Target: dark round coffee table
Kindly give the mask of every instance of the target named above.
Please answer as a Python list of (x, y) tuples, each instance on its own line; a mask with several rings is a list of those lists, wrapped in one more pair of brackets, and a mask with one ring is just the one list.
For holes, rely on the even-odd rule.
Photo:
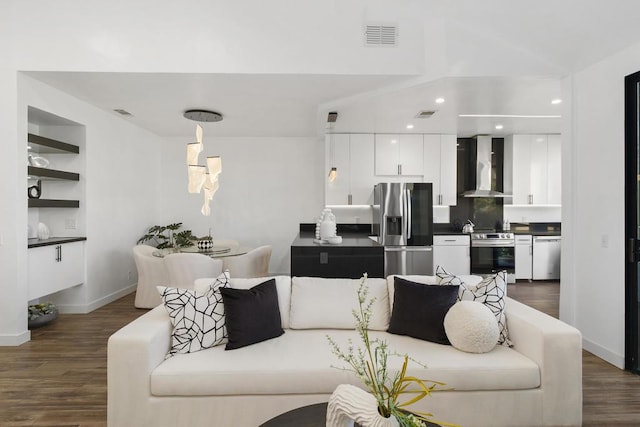
[(326, 421), (327, 403), (325, 402), (306, 406), (289, 411), (273, 418), (260, 426), (261, 427), (326, 427)]
[[(326, 421), (327, 403), (325, 402), (306, 406), (289, 411), (278, 416), (262, 424), (260, 427), (326, 427)], [(438, 424), (427, 422), (427, 427), (440, 427)], [(359, 425), (355, 424), (356, 427)]]

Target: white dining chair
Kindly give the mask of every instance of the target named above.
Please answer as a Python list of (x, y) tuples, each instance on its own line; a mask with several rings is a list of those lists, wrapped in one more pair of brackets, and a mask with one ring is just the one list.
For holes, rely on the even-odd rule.
[(223, 262), (218, 259), (213, 259), (208, 256), (197, 253), (177, 253), (164, 256), (165, 265), (168, 273), (170, 285), (179, 288), (190, 289), (194, 289), (194, 281), (199, 278), (216, 277), (222, 272)]
[(169, 284), (169, 277), (163, 259), (152, 255), (154, 251), (158, 251), (155, 247), (147, 245), (138, 245), (133, 248), (134, 261), (137, 269), (138, 277), (134, 306), (138, 308), (153, 308), (162, 303), (160, 295), (157, 291), (156, 286)]
[(242, 255), (225, 257), (223, 259), (223, 270), (229, 270), (231, 278), (244, 278), (267, 277), (269, 274), (269, 265), (272, 252), (272, 246), (266, 245), (254, 249)]

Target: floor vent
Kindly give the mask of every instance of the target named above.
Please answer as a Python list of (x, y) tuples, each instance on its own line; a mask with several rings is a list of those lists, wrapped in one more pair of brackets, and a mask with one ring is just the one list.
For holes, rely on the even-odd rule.
[(394, 24), (380, 24), (376, 25), (372, 24), (367, 24), (365, 30), (365, 46), (397, 46), (398, 27)]
[(422, 119), (430, 118), (436, 111), (419, 111), (415, 117), (415, 118)]

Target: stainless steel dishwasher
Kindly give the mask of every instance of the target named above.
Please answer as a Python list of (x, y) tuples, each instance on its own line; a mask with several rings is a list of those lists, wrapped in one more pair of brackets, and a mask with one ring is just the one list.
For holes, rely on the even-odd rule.
[(560, 264), (561, 240), (561, 236), (533, 236), (533, 270), (532, 272), (533, 280), (560, 280)]

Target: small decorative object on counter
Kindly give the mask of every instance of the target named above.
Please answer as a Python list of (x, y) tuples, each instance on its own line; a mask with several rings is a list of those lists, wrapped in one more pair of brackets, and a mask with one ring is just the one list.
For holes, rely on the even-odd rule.
[(329, 208), (325, 208), (322, 212), (316, 225), (315, 240), (318, 243), (326, 243), (329, 238), (337, 237), (337, 228), (335, 216)]
[(41, 222), (39, 223), (38, 224), (38, 228), (37, 235), (39, 240), (45, 240), (50, 238), (50, 231), (47, 225)]

